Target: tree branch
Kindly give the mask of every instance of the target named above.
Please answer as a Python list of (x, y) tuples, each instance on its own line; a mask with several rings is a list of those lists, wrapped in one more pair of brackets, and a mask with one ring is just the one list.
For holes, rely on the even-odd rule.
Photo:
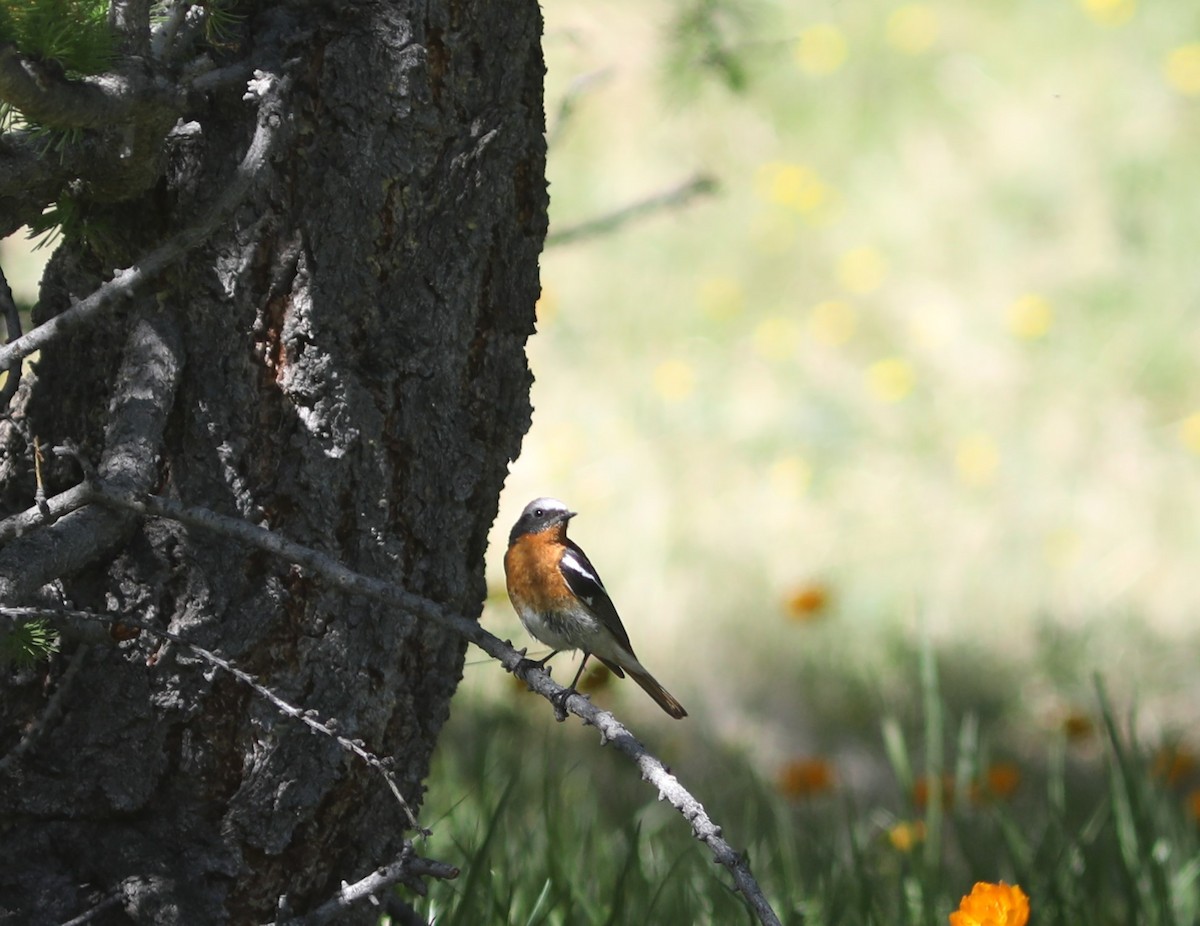
[(306, 915), (286, 921), (278, 926), (319, 926), (333, 921), (348, 910), (354, 903), (377, 894), (391, 885), (402, 882), (423, 897), (428, 892), (420, 878), (430, 877), (445, 880), (452, 880), (458, 877), (460, 870), (448, 864), (418, 856), (411, 842), (406, 841), (400, 857), (394, 862), (377, 870), (354, 884), (342, 886), (334, 897)]
[(203, 241), (247, 195), (254, 181), (267, 162), (273, 143), (283, 121), (281, 98), (290, 82), (286, 78), (278, 79), (257, 71), (247, 98), (261, 96), (257, 130), (242, 161), (220, 196), (201, 221), (180, 233), (134, 265), (118, 273), (89, 296), (0, 350), (0, 370), (10, 368), (31, 353), (44, 348), (57, 337), (86, 323), (121, 300), (130, 296)]
[(58, 67), (22, 55), (11, 43), (0, 44), (0, 97), (20, 110), (26, 118), (54, 128), (106, 128), (149, 119), (169, 123), (183, 110), (184, 98), (180, 90), (168, 82), (132, 72), (125, 74), (110, 73), (74, 80), (66, 77)]
[[(413, 594), (395, 584), (356, 573), (325, 554), (289, 540), (246, 521), (150, 495), (139, 496), (95, 480), (86, 486), (95, 502), (148, 516), (162, 517), (233, 538), (311, 570), (337, 588), (390, 604), (412, 615), (431, 620), (464, 636), (554, 705), (559, 703), (565, 689), (523, 658), (525, 654), (471, 621), (431, 600)], [(599, 709), (580, 694), (568, 697), (564, 707), (601, 731), (603, 744), (610, 743), (637, 763), (643, 778), (658, 788), (660, 799), (667, 799), (688, 821), (696, 837), (707, 845), (716, 861), (727, 869), (762, 926), (779, 926), (779, 921), (756, 881), (745, 857), (730, 846), (701, 804), (610, 712)]]
[(719, 189), (717, 180), (709, 174), (700, 174), (670, 188), (619, 208), (609, 213), (548, 233), (545, 240), (545, 247), (559, 246), (612, 232), (630, 222), (656, 212), (683, 207), (698, 197), (715, 193)]
[(554, 118), (546, 132), (547, 147), (552, 147), (558, 141), (574, 114), (579, 101), (586, 95), (609, 78), (611, 74), (611, 68), (602, 68), (579, 75), (572, 80), (561, 98)]

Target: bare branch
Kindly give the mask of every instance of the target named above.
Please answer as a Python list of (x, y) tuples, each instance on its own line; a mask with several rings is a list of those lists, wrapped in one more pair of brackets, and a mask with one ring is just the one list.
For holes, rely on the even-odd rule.
[(36, 528), (47, 526), (54, 523), (64, 516), (89, 503), (88, 491), (86, 485), (79, 485), (45, 501), (45, 511), (38, 503), (24, 511), (0, 521), (0, 547)]
[(275, 80), (264, 75), (252, 83), (264, 89), (256, 132), (240, 165), (220, 196), (201, 221), (180, 233), (132, 266), (119, 272), (89, 296), (0, 350), (0, 369), (9, 369), (30, 353), (42, 349), (55, 338), (89, 321), (121, 300), (130, 296), (203, 241), (245, 197), (267, 161), (275, 138), (283, 121), (280, 100), (289, 82), (286, 78)]
[(0, 97), (17, 108), (29, 119), (55, 128), (106, 128), (151, 118), (169, 123), (183, 110), (184, 97), (176, 87), (165, 80), (155, 80), (146, 75), (137, 73), (97, 75), (76, 80), (68, 78), (55, 66), (24, 56), (12, 44), (0, 44)]
[(427, 891), (420, 879), (429, 877), (450, 881), (458, 877), (461, 870), (445, 863), (417, 856), (411, 842), (406, 842), (400, 858), (351, 885), (344, 884), (333, 898), (306, 915), (286, 921), (278, 926), (320, 926), (333, 921), (348, 910), (354, 903), (377, 894), (391, 885), (402, 882), (423, 897)]
[(612, 232), (630, 222), (657, 212), (684, 207), (698, 197), (715, 193), (718, 189), (718, 182), (712, 175), (700, 174), (670, 188), (619, 208), (611, 212), (547, 234), (544, 247), (559, 246)]
[[(251, 675), (222, 657), (175, 634), (134, 618), (114, 613), (101, 613), (59, 608), (35, 607), (0, 607), (0, 615), (12, 621), (47, 619), (61, 623), (64, 619), (126, 625), (182, 646), (208, 663), (226, 671), (267, 700), (282, 714), (300, 721), (313, 731), (333, 739), (342, 749), (357, 756), (381, 774), (403, 810), (412, 828), (427, 836), (429, 832), (421, 827), (411, 807), (400, 791), (399, 785), (387, 762), (365, 748), (361, 741), (349, 739), (336, 732), (329, 722), (320, 720), (315, 711), (299, 708), (286, 701)], [(0, 760), (0, 771), (13, 760), (11, 753)]]
[(60, 924), (60, 926), (84, 926), (102, 913), (121, 905), (125, 899), (122, 891), (116, 891), (103, 898), (100, 902), (82, 914)]
[[(548, 674), (524, 659), (524, 651), (519, 651), (473, 622), (431, 600), (412, 594), (395, 584), (356, 573), (329, 556), (246, 522), (199, 508), (189, 508), (162, 497), (133, 495), (98, 481), (87, 486), (97, 502), (149, 516), (163, 517), (239, 540), (307, 568), (336, 587), (399, 607), (414, 616), (430, 619), (464, 636), (553, 704), (560, 703), (565, 689), (553, 681)], [(601, 731), (602, 739), (635, 760), (644, 778), (688, 820), (696, 837), (708, 846), (716, 862), (725, 867), (763, 926), (779, 926), (779, 921), (757, 883), (744, 856), (732, 849), (698, 800), (611, 713), (598, 708), (582, 695), (574, 694), (566, 699), (565, 707)]]
[(547, 147), (553, 147), (565, 130), (574, 114), (579, 101), (586, 95), (608, 79), (612, 72), (610, 68), (601, 68), (577, 76), (571, 81), (559, 102), (555, 116), (546, 133)]

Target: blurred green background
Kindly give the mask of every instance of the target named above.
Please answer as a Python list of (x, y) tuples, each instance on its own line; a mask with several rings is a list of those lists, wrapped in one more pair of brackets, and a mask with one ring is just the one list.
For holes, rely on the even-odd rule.
[[(1123, 0), (898, 3), (555, 2), (545, 5), (552, 234), (702, 175), (717, 177), (720, 191), (595, 238), (546, 249), (538, 332), (530, 345), (535, 419), (506, 487), (488, 558), (493, 592), (483, 622), (500, 636), (529, 643), (504, 596), (501, 560), (508, 529), (529, 498), (555, 494), (580, 513), (570, 530), (601, 571), (643, 661), (692, 713), (676, 725), (629, 683), (608, 684), (591, 696), (621, 712), (725, 818), (729, 838), (752, 847), (784, 909), (811, 922), (941, 922), (973, 878), (1023, 880), (1035, 895), (1035, 922), (1195, 922), (1194, 904), (1150, 901), (1111, 885), (1140, 883), (1152, 867), (1131, 845), (1172, 845), (1173, 885), (1195, 896), (1200, 636), (1196, 623), (1200, 528), (1200, 209), (1200, 6)], [(477, 846), (486, 826), (540, 825), (488, 796), (496, 775), (524, 794), (512, 754), (475, 755), (491, 730), (538, 730), (550, 712), (484, 661), (471, 660), (429, 806), (446, 808), (461, 844)], [(582, 791), (574, 813), (619, 777), (591, 737), (562, 732), (557, 787)], [(929, 784), (945, 780), (958, 834), (931, 837), (920, 872), (873, 856), (879, 842), (925, 842)], [(1128, 746), (1146, 795), (1140, 816), (1106, 779)], [(1006, 801), (983, 851), (970, 828), (981, 787)], [(1098, 705), (1095, 676), (1103, 677), (1130, 747)], [(863, 887), (839, 894), (838, 878), (889, 885), (860, 911)], [(635, 798), (600, 828), (662, 810)], [(512, 880), (526, 859), (489, 859)], [(1114, 821), (1138, 819), (1143, 844)], [(589, 846), (614, 838), (584, 827)], [(813, 860), (813, 841), (840, 862)]]
[[(556, 494), (580, 512), (571, 532), (598, 565), (645, 662), (705, 726), (780, 760), (831, 719), (872, 724), (879, 705), (911, 688), (913, 641), (930, 637), (966, 686), (1016, 701), (1035, 721), (1054, 724), (1090, 694), (1090, 672), (1105, 671), (1119, 697), (1138, 697), (1145, 723), (1190, 722), (1199, 697), (1195, 591), (1200, 559), (1200, 334), (1200, 6), (1109, 0), (892, 4), (865, 0), (849, 3), (551, 3), (545, 9), (553, 232), (699, 174), (715, 175), (721, 192), (602, 237), (546, 250), (538, 335), (530, 342), (535, 418), (503, 497), (487, 565), (498, 593), (484, 620), (497, 634), (524, 637), (502, 594), (501, 558), (507, 530), (530, 497)], [(555, 126), (556, 107), (591, 74), (566, 123)], [(685, 16), (697, 9), (709, 11), (709, 40)], [(658, 719), (635, 688), (616, 697)], [(719, 66), (722, 53), (734, 60), (736, 91)]]

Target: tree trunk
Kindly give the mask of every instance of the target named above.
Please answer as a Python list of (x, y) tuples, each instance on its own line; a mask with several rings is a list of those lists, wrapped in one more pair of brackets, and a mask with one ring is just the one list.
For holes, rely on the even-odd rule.
[[(483, 551), (503, 480), (530, 420), (525, 341), (532, 331), (546, 209), (539, 10), (536, 1), (257, 3), (234, 28), (254, 67), (290, 76), (279, 143), (246, 200), (222, 226), (143, 294), (94, 325), (45, 349), (17, 398), (0, 493), (8, 514), (32, 505), (34, 479), (17, 446), (30, 434), (46, 447), (72, 439), (105, 474), (142, 455), (153, 467), (139, 488), (241, 517), (476, 618), (485, 595)], [(378, 774), (188, 650), (150, 635), (115, 632), (100, 642), (65, 633), (59, 655), (32, 670), (6, 670), (0, 688), (0, 754), (20, 748), (0, 774), (0, 922), (59, 923), (117, 896), (91, 923), (255, 923), (305, 911), (397, 854), (408, 822)], [(339, 732), (394, 760), (400, 787), (414, 809), (463, 664), (465, 642), (440, 628), (329, 588), (303, 571), (225, 539), (165, 521), (122, 518), (85, 508), (0, 549), (0, 575), (10, 596), (126, 615), (222, 654), (290, 702), (337, 720)], [(85, 237), (60, 247), (47, 271), (38, 312), (48, 318), (194, 221), (227, 185), (255, 127), (242, 84), (217, 93), (165, 146), (165, 179), (134, 202), (89, 205)], [(43, 468), (48, 495), (80, 481), (78, 465), (59, 457)], [(378, 912), (362, 904), (339, 922), (373, 922)]]

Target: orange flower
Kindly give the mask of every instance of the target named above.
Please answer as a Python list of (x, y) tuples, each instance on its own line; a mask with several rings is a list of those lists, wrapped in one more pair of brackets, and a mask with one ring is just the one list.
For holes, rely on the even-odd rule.
[(1021, 770), (1015, 763), (1007, 762), (997, 762), (989, 766), (985, 774), (983, 784), (983, 796), (987, 797), (1008, 798), (1017, 790), (1021, 781)]
[(1164, 747), (1157, 752), (1153, 760), (1152, 771), (1153, 776), (1163, 780), (1169, 786), (1175, 786), (1190, 775), (1195, 769), (1197, 764), (1195, 755), (1181, 747)]
[(1030, 910), (1028, 898), (1018, 885), (996, 884), (978, 881), (970, 894), (963, 897), (958, 910), (949, 916), (950, 926), (1025, 926), (1029, 918)]
[(929, 803), (932, 788), (936, 787), (940, 788), (942, 807), (949, 807), (953, 805), (955, 796), (955, 783), (953, 775), (945, 774), (939, 780), (936, 776), (928, 775), (923, 776), (914, 782), (912, 796), (914, 805), (923, 810)]
[(832, 790), (835, 784), (834, 768), (827, 760), (818, 757), (792, 760), (783, 766), (778, 775), (777, 782), (780, 792), (789, 798), (798, 799), (806, 798)]
[(1200, 788), (1191, 790), (1186, 799), (1188, 810), (1194, 822), (1200, 825)]
[(829, 606), (831, 595), (829, 588), (825, 584), (818, 582), (813, 582), (799, 587), (790, 594), (786, 601), (786, 609), (789, 617), (798, 622), (808, 622), (820, 618)]

